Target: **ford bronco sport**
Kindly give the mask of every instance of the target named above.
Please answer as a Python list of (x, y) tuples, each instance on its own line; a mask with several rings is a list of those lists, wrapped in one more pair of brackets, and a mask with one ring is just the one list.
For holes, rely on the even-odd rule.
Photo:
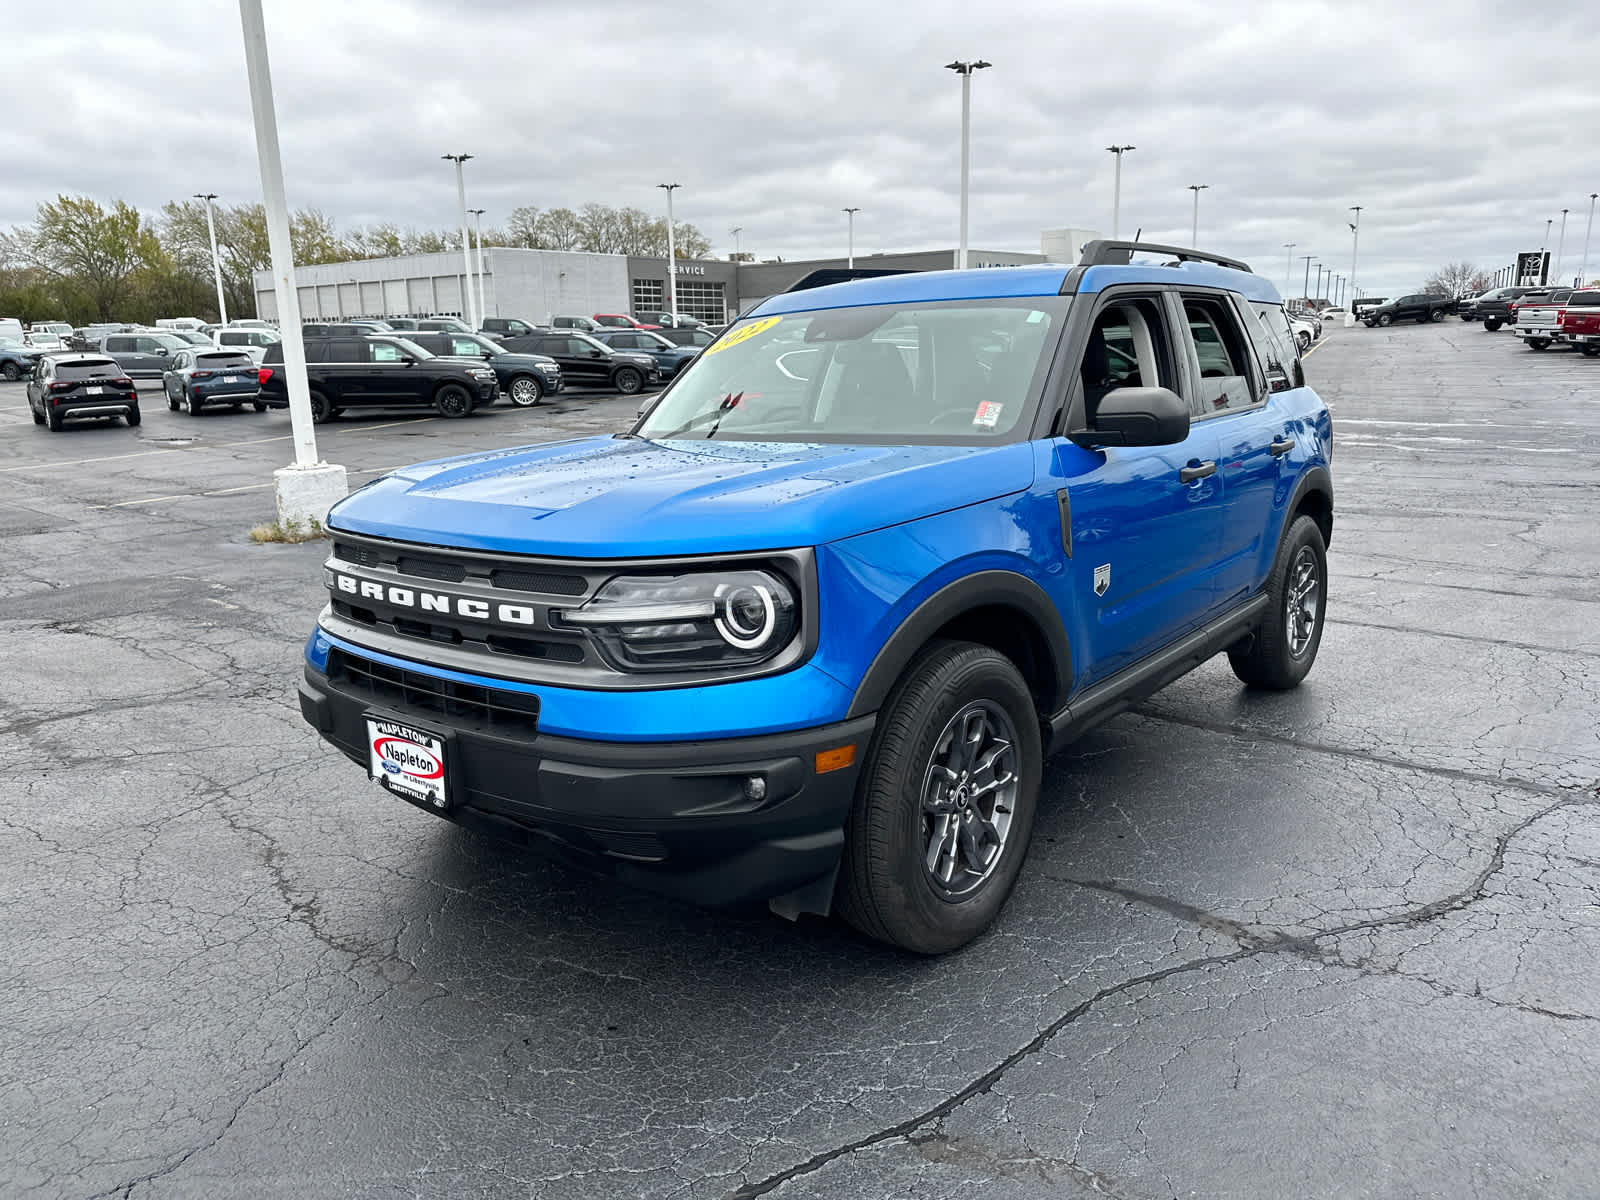
[(607, 868), (624, 880), (704, 904), (766, 900), (780, 914), (840, 912), (867, 935), (916, 952), (942, 953), (972, 940), (994, 920), (1023, 867), (1046, 756), (1221, 651), (1246, 685), (1290, 689), (1311, 669), (1323, 630), (1332, 511), (1330, 414), (1305, 381), (1278, 293), (1243, 264), (1173, 247), (1091, 242), (1080, 264), (893, 275), (774, 295), (710, 346), (630, 431), (441, 460), (397, 470), (332, 508), (327, 604), (306, 646), (301, 711), (318, 732), (403, 800), (465, 825), (502, 829)]

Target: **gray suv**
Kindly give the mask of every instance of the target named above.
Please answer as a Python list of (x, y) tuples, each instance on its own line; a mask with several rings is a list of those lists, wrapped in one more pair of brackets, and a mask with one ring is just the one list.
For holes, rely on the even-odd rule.
[(167, 370), (173, 354), (190, 346), (185, 340), (164, 331), (146, 331), (137, 333), (107, 334), (98, 346), (101, 352), (114, 359), (128, 376), (162, 377)]

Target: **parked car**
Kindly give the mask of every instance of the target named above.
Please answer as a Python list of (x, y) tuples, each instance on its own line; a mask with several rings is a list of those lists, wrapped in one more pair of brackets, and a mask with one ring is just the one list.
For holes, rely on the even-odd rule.
[(303, 338), (336, 336), (347, 337), (365, 336), (370, 333), (379, 332), (390, 332), (376, 330), (364, 324), (355, 322), (344, 323), (307, 323), (302, 325), (301, 332)]
[(654, 329), (658, 326), (644, 323), (629, 315), (608, 313), (596, 313), (593, 318), (597, 326), (604, 328)]
[(551, 317), (548, 323), (549, 328), (559, 330), (576, 330), (582, 332), (592, 332), (602, 327), (599, 323), (589, 317), (577, 315), (556, 315)]
[(615, 350), (586, 334), (573, 330), (557, 330), (507, 339), (502, 343), (508, 351), (546, 355), (559, 363), (566, 386), (604, 387), (630, 395), (658, 382), (659, 369), (654, 358), (642, 352)]
[(0, 336), (0, 378), (8, 382), (13, 382), (32, 375), (43, 352), (25, 344), (20, 338), (15, 338)]
[(347, 323), (370, 332), (379, 332), (383, 333), (394, 332), (394, 327), (386, 321), (380, 319), (362, 318), (353, 318)]
[(29, 328), (29, 334), (46, 333), (52, 333), (59, 337), (65, 343), (74, 333), (74, 327), (67, 322), (55, 321), (34, 321)]
[(232, 328), (253, 329), (274, 330), (275, 328), (271, 323), (260, 319), (241, 319), (229, 320), (227, 327)]
[(178, 317), (176, 318), (160, 318), (155, 321), (155, 328), (173, 331), (182, 330), (190, 330), (197, 331), (205, 324), (199, 317)]
[(25, 342), (26, 333), (20, 320), (13, 318), (0, 318), (0, 337), (21, 343)]
[(215, 347), (215, 342), (213, 337), (200, 330), (171, 329), (166, 332), (192, 346), (205, 347)]
[(141, 417), (134, 381), (115, 359), (105, 354), (85, 353), (68, 353), (44, 356), (27, 386), (27, 400), (35, 425), (47, 425), (52, 432), (60, 432), (65, 421), (89, 418), (124, 418), (129, 426), (139, 426)]
[(1352, 300), (1350, 310), (1357, 320), (1364, 321), (1366, 316), (1374, 309), (1386, 302), (1386, 297), (1363, 297)]
[(1562, 308), (1574, 292), (1573, 288), (1556, 288), (1538, 295), (1530, 294), (1508, 305), (1508, 310), (1514, 312), (1515, 318), (1513, 333), (1530, 349), (1541, 351), (1560, 340), (1557, 336)]
[(1510, 306), (1522, 297), (1537, 290), (1526, 286), (1510, 286), (1492, 290), (1477, 297), (1473, 303), (1471, 320), (1482, 322), (1486, 331), (1495, 332), (1504, 324), (1512, 323), (1513, 316)]
[(1386, 327), (1399, 320), (1410, 320), (1422, 323), (1442, 321), (1451, 310), (1454, 302), (1448, 297), (1424, 294), (1410, 294), (1387, 301), (1367, 311), (1363, 321), (1370, 327)]
[(404, 317), (389, 317), (384, 319), (393, 331), (403, 333), (417, 330), (419, 326), (419, 319)]
[(275, 329), (251, 327), (230, 327), (219, 329), (215, 336), (215, 344), (221, 348), (244, 350), (258, 365), (263, 362), (267, 349), (281, 342), (281, 336)]
[(517, 318), (485, 317), (481, 324), (480, 332), (498, 341), (508, 337), (522, 336), (535, 332), (539, 327), (532, 323)]
[(48, 330), (30, 329), (24, 339), (25, 344), (37, 350), (42, 354), (63, 352), (69, 348), (59, 334)]
[(678, 345), (649, 330), (608, 329), (596, 332), (592, 337), (618, 351), (638, 351), (649, 355), (655, 361), (662, 381), (668, 380), (676, 376), (682, 368), (695, 359), (702, 352), (696, 347)]
[[(184, 349), (173, 355), (169, 368), (162, 377), (169, 410), (176, 411), (183, 407), (192, 416), (199, 416), (208, 405), (229, 404), (236, 410), (246, 403), (251, 403), (257, 412), (264, 412), (272, 403), (260, 398), (258, 370), (254, 359), (241, 349)], [(287, 407), (286, 399), (280, 407)]]
[[(920, 954), (965, 946), (995, 921), (1023, 868), (1049, 755), (1220, 653), (1252, 689), (1291, 690), (1313, 669), (1328, 609), (1327, 543), (1334, 521), (1330, 411), (1314, 391), (1293, 381), (1280, 301), (1270, 281), (1231, 261), (1129, 264), (1127, 243), (1090, 242), (1083, 263), (1007, 269), (930, 272), (845, 283), (771, 296), (667, 392), (625, 440), (603, 434), (391, 471), (332, 507), (324, 594), (296, 681), (304, 720), (367, 775), (416, 808), (479, 830), (504, 830), (607, 867), (625, 881), (706, 905), (766, 902), (783, 915), (837, 911), (869, 937)], [(1202, 786), (1170, 769), (1173, 789)]]
[(417, 322), (416, 329), (420, 331), (474, 333), (473, 329), (467, 322), (460, 318), (447, 316), (441, 317), (436, 316), (422, 319)]
[(1297, 347), (1302, 353), (1309, 349), (1318, 337), (1315, 325), (1310, 321), (1300, 316), (1289, 314), (1290, 326), (1294, 333)]
[(711, 345), (719, 334), (706, 327), (667, 327), (657, 331), (658, 335), (675, 344), (702, 348)]
[[(480, 405), (492, 404), (498, 393), (495, 372), (481, 362), (436, 355), (398, 334), (349, 338), (309, 338), (304, 341), (313, 420), (323, 424), (347, 409), (367, 407), (429, 407), (446, 417), (467, 417)], [(274, 406), (287, 406), (288, 394), (283, 369), (283, 348), (280, 342), (267, 347), (260, 374), (261, 398)]]
[(671, 328), (703, 328), (707, 323), (696, 318), (679, 313), (675, 315), (665, 311), (647, 312), (636, 313), (637, 320), (662, 329)]
[(170, 332), (151, 330), (137, 333), (109, 334), (101, 339), (98, 349), (118, 362), (128, 376), (160, 378), (167, 369), (172, 355), (189, 344)]
[(1560, 341), (1577, 346), (1586, 357), (1600, 354), (1600, 290), (1584, 289), (1574, 291), (1561, 311), (1557, 336)]
[(562, 391), (563, 379), (560, 365), (550, 356), (512, 352), (487, 336), (454, 332), (419, 332), (407, 334), (407, 339), (437, 355), (483, 360), (495, 372), (500, 391), (519, 407), (530, 407), (541, 403), (544, 397)]

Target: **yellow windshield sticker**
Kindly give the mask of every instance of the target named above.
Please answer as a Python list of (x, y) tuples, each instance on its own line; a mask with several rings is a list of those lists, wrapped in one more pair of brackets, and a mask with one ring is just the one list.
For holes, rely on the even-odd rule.
[(720, 338), (704, 350), (702, 354), (709, 355), (741, 343), (776, 326), (782, 318), (778, 316), (769, 316), (736, 329)]

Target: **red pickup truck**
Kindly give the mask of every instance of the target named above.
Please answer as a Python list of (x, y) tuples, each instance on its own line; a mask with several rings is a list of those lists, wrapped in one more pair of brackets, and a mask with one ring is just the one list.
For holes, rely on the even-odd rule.
[(1560, 311), (1556, 340), (1577, 345), (1585, 355), (1593, 356), (1600, 353), (1600, 290), (1575, 290)]

